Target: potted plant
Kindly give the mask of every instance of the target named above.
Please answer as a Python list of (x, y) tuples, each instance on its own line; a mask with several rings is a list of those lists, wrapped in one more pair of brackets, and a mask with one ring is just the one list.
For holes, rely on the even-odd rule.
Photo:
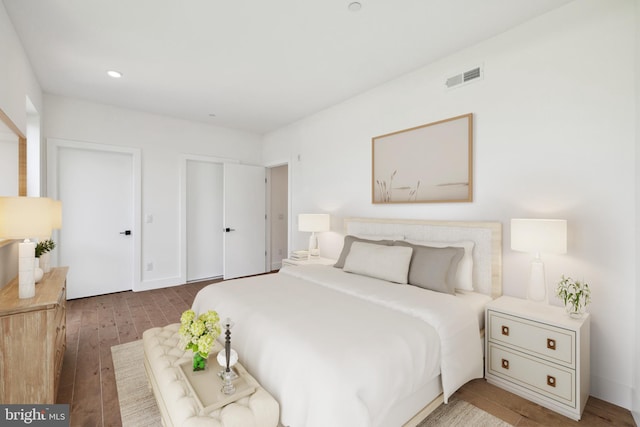
[(563, 275), (557, 285), (556, 292), (557, 297), (563, 300), (566, 309), (570, 317), (575, 318), (579, 318), (583, 316), (586, 307), (591, 301), (591, 292), (588, 284)]
[(38, 242), (36, 245), (35, 252), (36, 259), (38, 260), (40, 268), (42, 268), (44, 274), (50, 272), (50, 253), (56, 246), (55, 242), (50, 239), (49, 239)]
[(184, 349), (192, 350), (193, 354), (193, 371), (197, 371), (204, 370), (206, 366), (206, 361), (213, 346), (215, 339), (221, 334), (220, 320), (217, 312), (211, 310), (196, 317), (194, 310), (187, 310), (181, 314), (181, 325), (179, 331), (181, 338), (181, 344)]

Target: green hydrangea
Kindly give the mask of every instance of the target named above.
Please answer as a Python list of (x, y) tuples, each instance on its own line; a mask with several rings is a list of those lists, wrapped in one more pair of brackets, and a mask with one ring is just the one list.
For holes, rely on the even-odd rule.
[(192, 310), (187, 310), (182, 313), (181, 318), (181, 324), (184, 326), (188, 326), (195, 318), (195, 312)]
[(181, 344), (185, 350), (191, 350), (195, 353), (199, 353), (206, 358), (214, 344), (215, 340), (221, 333), (220, 319), (217, 312), (213, 311), (209, 311), (197, 317), (193, 310), (187, 310), (181, 314), (179, 332), (181, 336)]

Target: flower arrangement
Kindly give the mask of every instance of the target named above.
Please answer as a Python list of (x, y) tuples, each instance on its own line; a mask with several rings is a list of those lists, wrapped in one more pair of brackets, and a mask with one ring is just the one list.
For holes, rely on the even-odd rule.
[(591, 292), (588, 284), (563, 275), (560, 282), (557, 285), (556, 292), (556, 296), (563, 300), (566, 309), (571, 317), (581, 317), (586, 307), (591, 301)]
[(205, 365), (205, 360), (213, 346), (215, 339), (221, 334), (220, 320), (217, 312), (211, 310), (196, 317), (194, 310), (187, 310), (181, 314), (181, 324), (179, 332), (182, 337), (181, 343), (184, 349), (192, 350), (194, 354), (193, 367), (194, 370), (203, 370)]
[(39, 258), (42, 255), (51, 251), (56, 247), (56, 245), (54, 241), (50, 239), (38, 242), (36, 245), (35, 252), (35, 257)]

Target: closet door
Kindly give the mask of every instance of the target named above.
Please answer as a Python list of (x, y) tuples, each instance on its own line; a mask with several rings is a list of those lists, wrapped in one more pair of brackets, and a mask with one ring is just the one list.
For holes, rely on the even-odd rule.
[(187, 215), (186, 227), (187, 231), (187, 281), (193, 281), (223, 276), (223, 165), (219, 163), (191, 160), (187, 160)]
[(266, 272), (266, 235), (265, 216), (266, 196), (265, 167), (226, 163), (224, 169), (224, 279), (259, 274)]

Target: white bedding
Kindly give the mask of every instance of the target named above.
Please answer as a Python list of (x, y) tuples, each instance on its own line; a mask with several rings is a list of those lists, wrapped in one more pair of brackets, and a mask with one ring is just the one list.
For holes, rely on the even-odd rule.
[(455, 294), (457, 298), (463, 301), (477, 316), (480, 329), (483, 329), (484, 327), (485, 305), (493, 300), (490, 296), (477, 292), (461, 290), (457, 289)]
[(283, 269), (280, 273), (234, 280), (205, 287), (195, 298), (193, 308), (198, 314), (210, 309), (217, 310), (221, 318), (231, 317), (235, 324), (232, 333), (232, 345), (238, 352), (242, 363), (281, 404), (281, 422), (291, 427), (359, 426), (378, 426), (395, 404), (420, 389), (441, 373), (445, 399), (468, 380), (482, 376), (482, 357), (476, 314), (453, 296), (347, 273), (329, 266), (310, 265)]

